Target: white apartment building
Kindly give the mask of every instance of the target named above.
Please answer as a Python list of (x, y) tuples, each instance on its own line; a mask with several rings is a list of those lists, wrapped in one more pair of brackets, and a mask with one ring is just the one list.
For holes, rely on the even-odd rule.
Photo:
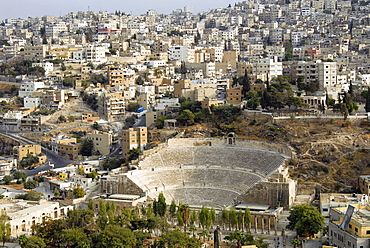
[(264, 81), (267, 80), (267, 77), (271, 78), (276, 77), (280, 75), (283, 75), (283, 71), (282, 62), (278, 62), (277, 57), (273, 58), (274, 59), (266, 58), (259, 59), (254, 63), (253, 70), (253, 74), (256, 75)]
[(320, 83), (320, 87), (322, 85), (323, 88), (331, 87), (335, 87), (337, 82), (337, 63), (335, 62), (320, 62), (322, 63), (318, 63), (318, 79)]
[(320, 60), (317, 61), (307, 62), (303, 61), (299, 61), (297, 67), (297, 76), (303, 76), (305, 83), (313, 82), (317, 80), (319, 83), (321, 92), (322, 91), (329, 88), (332, 93), (334, 88), (339, 88), (334, 91), (341, 90), (347, 82), (344, 81), (342, 77), (340, 81), (342, 85), (337, 85), (337, 62), (323, 62)]
[(45, 71), (45, 75), (47, 75), (52, 72), (53, 72), (53, 63), (48, 62), (45, 62), (41, 63), (32, 63), (32, 67), (38, 66), (43, 68)]
[(19, 131), (21, 126), (21, 119), (26, 115), (21, 111), (9, 111), (3, 115), (1, 121), (0, 119), (1, 124), (0, 127), (2, 130)]
[(193, 62), (194, 58), (194, 50), (187, 46), (173, 46), (168, 49), (168, 52), (169, 60), (177, 60), (187, 62)]
[(42, 102), (42, 99), (41, 99), (37, 97), (24, 97), (23, 102), (25, 108), (31, 108), (36, 107), (37, 109), (39, 105), (40, 106)]
[(45, 87), (44, 82), (40, 82), (28, 81), (29, 82), (25, 82), (21, 83), (19, 90), (19, 92), (18, 96), (22, 98), (26, 97), (28, 96), (29, 98), (32, 94), (34, 92), (41, 88), (43, 88)]
[(306, 32), (302, 32), (294, 31), (291, 33), (291, 41), (293, 45), (297, 45), (298, 44), (306, 37), (307, 37), (307, 33)]
[(324, 0), (324, 6), (325, 10), (335, 10), (337, 6), (337, 0)]
[(145, 28), (146, 26), (145, 22), (139, 22), (135, 20), (131, 20), (133, 21), (129, 21), (127, 24), (127, 28), (130, 29), (137, 29), (141, 30)]
[(105, 63), (107, 60), (105, 53), (106, 49), (104, 46), (90, 45), (89, 45), (84, 48), (85, 52), (85, 57), (87, 62), (98, 63)]
[(153, 68), (162, 67), (166, 66), (167, 62), (164, 60), (147, 60), (149, 61), (145, 61), (144, 64), (148, 66)]
[(60, 33), (68, 31), (68, 28), (64, 22), (62, 22), (46, 27), (45, 29), (45, 33), (46, 37), (55, 38), (57, 38)]
[(224, 53), (222, 52), (224, 51), (223, 47), (211, 47), (206, 49), (206, 52), (209, 53), (210, 59), (211, 61), (218, 62), (222, 62)]

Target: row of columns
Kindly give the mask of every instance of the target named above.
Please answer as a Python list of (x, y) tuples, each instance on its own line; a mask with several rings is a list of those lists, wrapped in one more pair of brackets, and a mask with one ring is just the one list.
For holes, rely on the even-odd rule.
[(252, 215), (254, 226), (255, 233), (257, 233), (260, 228), (262, 235), (263, 233), (267, 234), (271, 234), (271, 231), (274, 231), (274, 234), (277, 235), (277, 217), (275, 216), (270, 216), (256, 215)]

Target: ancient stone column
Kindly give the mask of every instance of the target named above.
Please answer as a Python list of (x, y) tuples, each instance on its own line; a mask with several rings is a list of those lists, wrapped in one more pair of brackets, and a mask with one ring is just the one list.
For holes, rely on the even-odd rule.
[(255, 226), (255, 233), (257, 233), (257, 226), (258, 222), (256, 214), (254, 217), (254, 220), (255, 224), (254, 222)]

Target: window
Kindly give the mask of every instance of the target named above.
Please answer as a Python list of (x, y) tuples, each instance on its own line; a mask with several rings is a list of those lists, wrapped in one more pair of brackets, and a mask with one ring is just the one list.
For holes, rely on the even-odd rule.
[(368, 230), (367, 229), (366, 234), (370, 234), (370, 230)]
[(358, 228), (355, 228), (355, 232), (358, 232)]

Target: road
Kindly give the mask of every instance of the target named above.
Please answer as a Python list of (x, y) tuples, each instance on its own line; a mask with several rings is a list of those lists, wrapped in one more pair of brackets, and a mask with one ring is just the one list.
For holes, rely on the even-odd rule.
[[(63, 158), (46, 148), (42, 147), (42, 153), (46, 155), (51, 164), (54, 164), (54, 168), (60, 168), (65, 166), (74, 162), (74, 161)], [(14, 133), (10, 133), (9, 131), (1, 130), (0, 129), (0, 133), (8, 137), (13, 139), (24, 143), (25, 144), (32, 144), (36, 145), (38, 144), (34, 142), (19, 136)], [(36, 168), (32, 170), (25, 170), (25, 172), (29, 175), (34, 175), (41, 171), (45, 171), (50, 169), (48, 162), (47, 164), (41, 165)]]
[[(55, 153), (46, 148), (42, 147), (42, 153), (46, 155), (50, 164), (54, 164), (54, 168), (60, 168), (65, 166), (74, 162), (74, 161), (63, 158), (59, 156)], [(12, 132), (4, 130), (0, 130), (0, 133), (8, 137), (13, 139), (24, 143), (25, 144), (38, 144), (34, 142), (22, 137), (21, 137), (16, 134), (21, 132)], [(30, 170), (25, 170), (28, 176), (31, 176), (36, 174), (42, 171), (46, 171), (50, 169), (49, 163), (48, 163), (38, 166), (34, 169)], [(146, 125), (146, 119), (145, 115), (141, 115), (137, 120), (133, 127), (142, 127)], [(119, 151), (120, 144), (118, 144), (116, 148), (114, 150), (108, 157), (112, 157), (119, 156), (120, 149)], [(66, 129), (68, 128), (64, 128), (62, 129)], [(86, 125), (87, 126), (91, 124)]]

